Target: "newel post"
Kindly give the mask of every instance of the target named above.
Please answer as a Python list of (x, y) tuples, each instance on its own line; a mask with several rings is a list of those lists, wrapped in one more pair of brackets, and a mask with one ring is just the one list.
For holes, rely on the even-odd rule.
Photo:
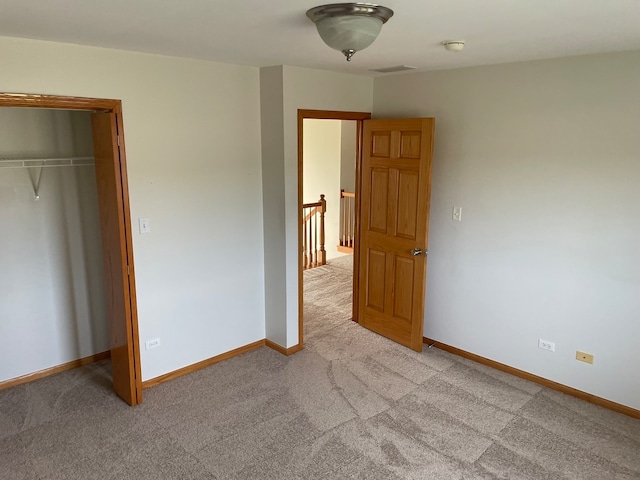
[(320, 198), (320, 248), (318, 262), (319, 265), (326, 265), (325, 235), (325, 220), (326, 204), (325, 195), (321, 193)]

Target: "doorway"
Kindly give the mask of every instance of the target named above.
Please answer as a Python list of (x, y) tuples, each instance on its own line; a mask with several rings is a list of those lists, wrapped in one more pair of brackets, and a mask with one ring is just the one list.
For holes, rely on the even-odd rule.
[[(303, 197), (303, 164), (304, 120), (308, 118), (327, 119), (350, 119), (358, 121), (358, 147), (357, 151), (354, 211), (353, 274), (353, 298), (352, 317), (362, 326), (416, 351), (422, 351), (425, 299), (431, 171), (435, 122), (433, 118), (393, 119), (370, 120), (370, 114), (298, 110), (298, 165), (299, 247), (304, 246)], [(303, 248), (299, 248), (299, 345), (303, 347), (304, 331)]]
[[(364, 120), (371, 118), (371, 114), (364, 112), (350, 112), (307, 110), (298, 110), (298, 218), (303, 218), (304, 192), (305, 177), (304, 172), (304, 128), (305, 120), (341, 120), (352, 121), (356, 123), (355, 134), (356, 138), (355, 169), (355, 201), (353, 206), (354, 212), (358, 211), (357, 201), (359, 197), (359, 182), (361, 137)], [(306, 232), (302, 222), (298, 222), (298, 235), (299, 255), (298, 269), (299, 341), (300, 346), (304, 346), (304, 269), (308, 262), (305, 257)], [(359, 249), (356, 240), (353, 245), (352, 287), (353, 300), (352, 305), (352, 319), (357, 319), (358, 295), (358, 278), (353, 273), (358, 262)], [(355, 224), (352, 232), (357, 232), (359, 221), (357, 214), (354, 216)], [(337, 196), (338, 192), (329, 193)], [(338, 246), (331, 245), (331, 249)]]
[[(121, 100), (117, 100), (23, 94), (1, 93), (0, 98), (0, 107), (19, 107), (68, 110), (93, 112), (91, 116), (99, 211), (99, 221), (103, 250), (105, 288), (107, 296), (110, 349), (112, 363), (114, 391), (128, 404), (135, 405), (142, 402), (142, 391), (133, 258), (127, 177)], [(56, 372), (56, 367), (42, 371), (40, 376)], [(27, 375), (15, 380), (17, 384), (33, 378)]]

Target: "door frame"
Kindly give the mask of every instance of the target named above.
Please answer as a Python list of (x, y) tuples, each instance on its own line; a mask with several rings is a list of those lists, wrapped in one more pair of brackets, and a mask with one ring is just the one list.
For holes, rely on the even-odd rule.
[(354, 226), (354, 233), (355, 237), (353, 259), (353, 289), (352, 320), (358, 322), (358, 294), (359, 280), (356, 274), (359, 264), (360, 248), (359, 244), (360, 234), (360, 196), (362, 153), (362, 139), (364, 120), (371, 120), (371, 112), (358, 112), (299, 109), (297, 118), (298, 140), (298, 221), (298, 239), (297, 243), (298, 249), (298, 343), (299, 349), (304, 348), (304, 324), (303, 269), (302, 240), (303, 233), (301, 220), (303, 213), (303, 127), (304, 119), (349, 120), (357, 122), (356, 163), (355, 181)]
[[(129, 270), (128, 295), (131, 303), (130, 314), (126, 319), (126, 327), (132, 331), (132, 345), (127, 345), (133, 353), (133, 359), (135, 371), (133, 405), (142, 403), (142, 387), (140, 357), (140, 348), (138, 328), (137, 307), (133, 254), (132, 233), (130, 227), (131, 223), (124, 137), (121, 100), (109, 99), (32, 94), (8, 93), (0, 93), (0, 107), (19, 107), (57, 109), (112, 113), (116, 115), (117, 122), (120, 127), (119, 133), (113, 140), (118, 146), (119, 160), (113, 159), (120, 164), (113, 167), (120, 169), (122, 182), (121, 200), (124, 207), (123, 224), (120, 225), (125, 233), (125, 243), (127, 259)], [(100, 221), (101, 229), (105, 228), (104, 220), (100, 214)]]

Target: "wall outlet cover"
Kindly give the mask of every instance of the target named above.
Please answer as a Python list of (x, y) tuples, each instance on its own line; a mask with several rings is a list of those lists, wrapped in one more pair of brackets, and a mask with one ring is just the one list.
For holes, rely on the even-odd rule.
[(553, 352), (555, 352), (555, 343), (539, 338), (538, 346), (539, 348)]

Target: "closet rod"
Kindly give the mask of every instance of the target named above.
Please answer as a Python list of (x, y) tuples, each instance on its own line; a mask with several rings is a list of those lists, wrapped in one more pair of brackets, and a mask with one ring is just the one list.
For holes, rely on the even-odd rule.
[(0, 158), (0, 168), (32, 168), (53, 167), (76, 166), (94, 165), (94, 157), (88, 156), (90, 157), (74, 157), (52, 158), (24, 158), (20, 159), (12, 158)]

